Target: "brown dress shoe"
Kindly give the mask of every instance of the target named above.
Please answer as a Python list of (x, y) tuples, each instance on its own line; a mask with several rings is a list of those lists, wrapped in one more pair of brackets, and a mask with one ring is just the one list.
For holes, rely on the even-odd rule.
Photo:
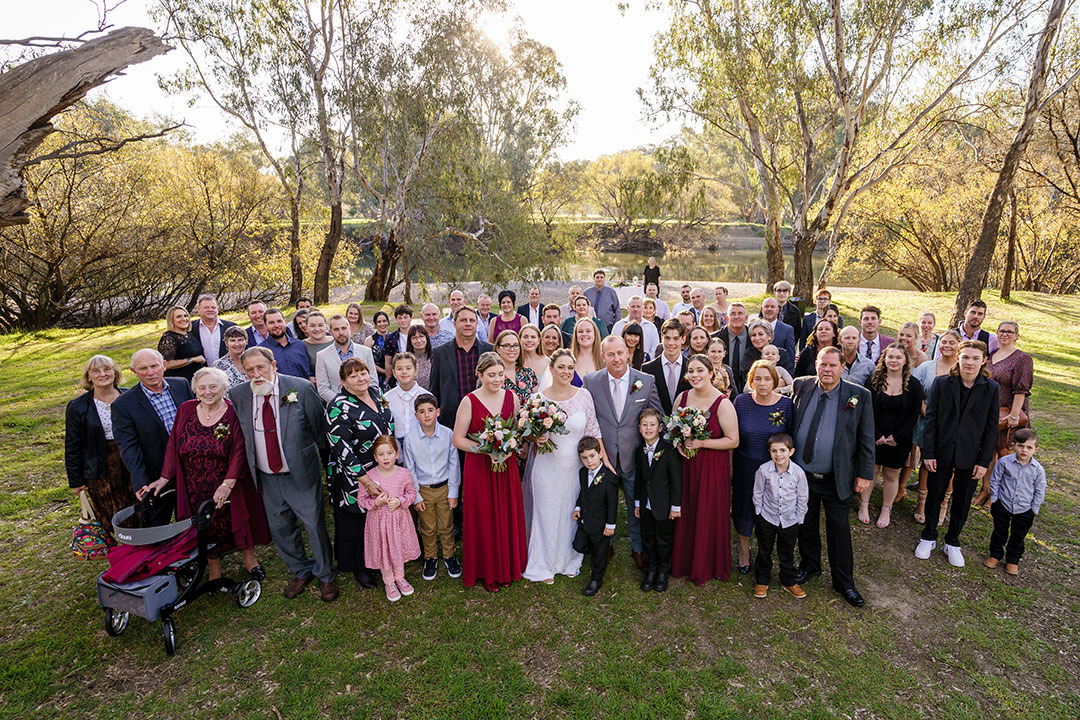
[(339, 595), (339, 586), (335, 579), (330, 581), (320, 581), (320, 599), (325, 602), (331, 602), (337, 599)]
[(643, 571), (645, 566), (644, 562), (643, 553), (639, 551), (633, 551), (632, 554), (634, 563), (637, 568), (638, 569)]
[(990, 569), (994, 569), (998, 567), (1000, 561), (996, 558), (992, 557), (987, 557), (983, 564), (986, 567)]
[(294, 577), (285, 588), (283, 593), (286, 598), (291, 600), (296, 598), (312, 580), (312, 576), (305, 577), (307, 578)]
[(1018, 575), (1018, 564), (1014, 563), (1008, 563), (1008, 561), (1005, 565), (1005, 571), (1007, 574), (1015, 576)]
[(759, 599), (766, 598), (768, 590), (768, 586), (763, 584), (755, 584), (754, 589), (754, 597)]

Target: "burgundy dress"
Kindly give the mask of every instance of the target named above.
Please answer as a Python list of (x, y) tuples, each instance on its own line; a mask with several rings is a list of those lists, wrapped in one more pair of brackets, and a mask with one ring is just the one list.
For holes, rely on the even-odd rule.
[[(993, 363), (992, 358), (988, 363), (988, 368), (994, 381), (999, 384), (999, 407), (1012, 407), (1014, 395), (1021, 394), (1029, 396), (1033, 385), (1033, 361), (1030, 355), (1017, 349), (997, 364)], [(1011, 444), (1010, 429), (1006, 428), (999, 431), (996, 447), (999, 450), (1007, 450)], [(1028, 413), (1028, 400), (1026, 396), (1022, 408), (1023, 412)]]
[(179, 407), (167, 448), (161, 476), (177, 482), (177, 519), (192, 517), (203, 502), (212, 499), (216, 489), (227, 477), (237, 480), (225, 506), (214, 513), (209, 529), (209, 540), (215, 544), (214, 555), (232, 549), (248, 549), (270, 543), (270, 537), (262, 500), (251, 479), (247, 462), (245, 441), (234, 406), (226, 400), (227, 408), (221, 419), (210, 428), (201, 424), (196, 410), (199, 400), (188, 400)]
[[(478, 453), (465, 453), (463, 472), (462, 502), (463, 516), (462, 524), (463, 584), (467, 587), (472, 586), (479, 580), (491, 591), (520, 578), (527, 562), (527, 552), (522, 490), (518, 464), (512, 456), (505, 471), (497, 472), (492, 471), (490, 456)], [(490, 413), (474, 393), (468, 393), (473, 418), (467, 431), (469, 435), (479, 432)], [(505, 390), (500, 416), (505, 419), (513, 416), (514, 394)]]
[(505, 330), (511, 330), (516, 333), (519, 332), (525, 323), (524, 318), (519, 314), (509, 321), (504, 321), (500, 315), (496, 315), (494, 323), (494, 333), (491, 335), (490, 342), (493, 343), (500, 333)]
[[(683, 459), (683, 489), (681, 517), (676, 521), (671, 570), (672, 577), (686, 577), (699, 586), (711, 579), (728, 580), (731, 568), (730, 509), (731, 474), (730, 451), (701, 448), (693, 458)], [(718, 417), (718, 408), (725, 396), (720, 395), (710, 407), (706, 426), (712, 439), (723, 437)], [(679, 400), (678, 407), (686, 406), (687, 395), (684, 391)]]

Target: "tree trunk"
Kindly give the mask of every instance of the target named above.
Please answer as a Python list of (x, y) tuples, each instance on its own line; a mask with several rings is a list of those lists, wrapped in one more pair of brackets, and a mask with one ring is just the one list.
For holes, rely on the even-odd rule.
[(767, 266), (766, 285), (766, 294), (772, 294), (774, 284), (784, 279), (784, 259), (781, 238), (781, 226), (780, 207), (778, 198), (773, 197), (767, 200), (765, 231), (766, 261)]
[(291, 281), (288, 305), (294, 307), (302, 294), (302, 277), (303, 273), (300, 254), (300, 223), (298, 202), (290, 196), (289, 200), (291, 225), (290, 230), (290, 265)]
[(1017, 230), (1017, 203), (1015, 189), (1010, 195), (1010, 219), (1008, 241), (1008, 247), (1000, 294), (1002, 300), (1009, 300), (1011, 295), (1011, 289), (1015, 265)]
[(331, 214), (330, 225), (322, 246), (315, 274), (313, 300), (315, 305), (325, 304), (329, 302), (329, 287), (331, 266), (335, 256), (342, 237), (342, 204), (338, 202), (331, 205)]
[(1048, 59), (1062, 16), (1064, 0), (1053, 0), (1033, 60), (1023, 115), (1013, 140), (1005, 156), (998, 177), (984, 213), (978, 241), (966, 268), (954, 306), (954, 314), (949, 326), (956, 327), (962, 322), (965, 311), (972, 301), (981, 298), (984, 280), (989, 270), (998, 238), (1002, 214), (1006, 200), (1012, 190), (1013, 181), (1036, 122), (1049, 68)]
[(809, 298), (813, 296), (814, 279), (813, 262), (813, 254), (818, 238), (816, 234), (807, 235), (793, 235), (794, 254), (793, 258), (794, 272), (794, 296)]
[(392, 233), (386, 240), (375, 239), (379, 246), (375, 256), (375, 263), (365, 291), (365, 301), (388, 301), (389, 293), (393, 283), (393, 273), (399, 251), (395, 237)]

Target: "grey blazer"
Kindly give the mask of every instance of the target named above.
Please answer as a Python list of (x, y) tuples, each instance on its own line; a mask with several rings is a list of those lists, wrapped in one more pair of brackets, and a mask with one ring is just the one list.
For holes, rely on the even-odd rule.
[[(875, 457), (875, 431), (872, 396), (866, 388), (841, 379), (840, 395), (834, 439), (833, 466), (837, 495), (842, 502), (852, 497), (856, 477), (873, 479)], [(801, 423), (811, 421), (806, 415), (806, 410), (816, 386), (816, 377), (795, 379), (793, 385), (794, 417), (792, 435), (798, 438), (798, 429)]]
[[(308, 380), (281, 374), (277, 374), (278, 393), (283, 398), (295, 389), (298, 401), (291, 403), (283, 402), (280, 409), (281, 446), (291, 474), (298, 484), (321, 483), (322, 473), (318, 446), (325, 446), (327, 429), (324, 406), (314, 387)], [(245, 437), (247, 458), (252, 477), (258, 478), (255, 457), (255, 440), (253, 422), (253, 395), (249, 384), (245, 383), (229, 389), (228, 395), (235, 407)]]
[[(621, 418), (617, 418), (610, 391), (609, 376), (606, 369), (589, 374), (584, 379), (584, 384), (593, 398), (597, 418), (607, 455), (622, 477), (633, 477), (635, 468), (634, 453), (641, 441), (638, 426), (640, 412), (647, 407), (662, 410), (654, 376), (629, 368), (629, 386), (626, 393), (624, 407)], [(639, 380), (642, 384), (639, 390), (631, 392), (630, 388)]]
[[(338, 354), (335, 343), (317, 352), (316, 356), (315, 373), (318, 394), (326, 404), (330, 403), (340, 390), (341, 382), (339, 375), (339, 370), (342, 363)], [(364, 362), (368, 368), (373, 382), (378, 383), (378, 377), (374, 358), (371, 348), (353, 342), (351, 347), (354, 357)]]

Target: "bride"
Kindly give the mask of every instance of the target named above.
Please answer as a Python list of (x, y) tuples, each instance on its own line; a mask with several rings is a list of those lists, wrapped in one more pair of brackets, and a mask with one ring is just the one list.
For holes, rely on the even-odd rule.
[[(526, 475), (524, 492), (528, 558), (523, 577), (532, 581), (553, 583), (555, 574), (574, 576), (579, 572), (583, 556), (571, 548), (576, 527), (572, 517), (579, 490), (579, 470), (581, 466), (576, 446), (584, 436), (602, 439), (591, 395), (586, 389), (571, 386), (575, 373), (575, 358), (569, 350), (559, 348), (551, 356), (551, 384), (539, 394), (546, 399), (557, 403), (567, 415), (566, 428), (570, 434), (551, 435), (551, 439), (557, 448), (548, 454), (533, 454)], [(601, 439), (601, 453), (607, 462)]]

